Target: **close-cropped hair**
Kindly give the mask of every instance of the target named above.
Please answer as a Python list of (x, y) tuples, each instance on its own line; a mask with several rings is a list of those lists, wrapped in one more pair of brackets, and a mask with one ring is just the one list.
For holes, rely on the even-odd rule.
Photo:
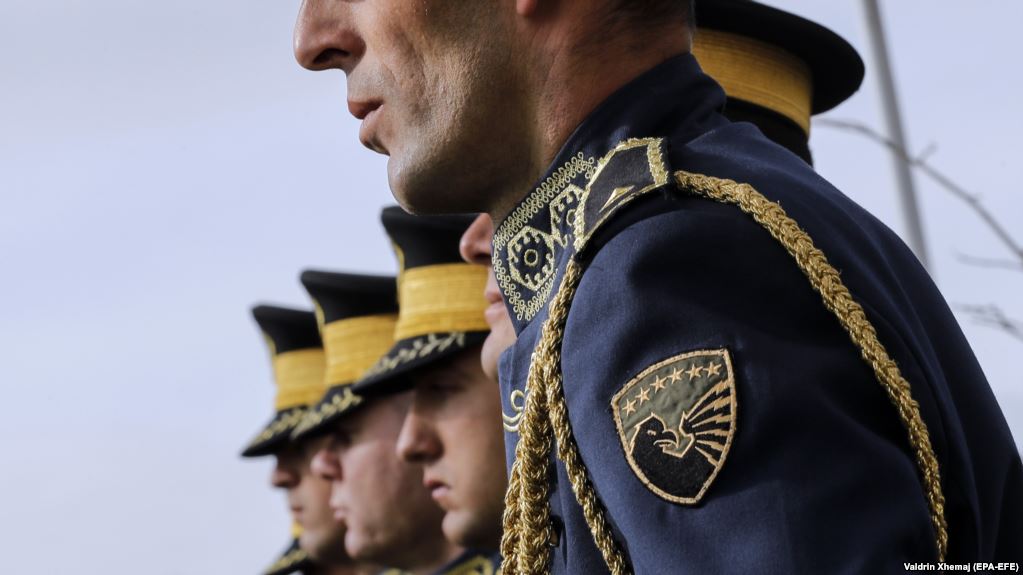
[(694, 0), (608, 0), (609, 12), (614, 20), (619, 24), (639, 26), (648, 25), (663, 25), (672, 21), (683, 22), (690, 31), (695, 28), (694, 13)]

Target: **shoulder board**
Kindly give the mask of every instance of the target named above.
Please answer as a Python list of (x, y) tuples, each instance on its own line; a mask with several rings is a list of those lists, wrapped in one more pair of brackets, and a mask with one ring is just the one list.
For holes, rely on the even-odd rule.
[(581, 253), (597, 230), (624, 206), (648, 192), (661, 188), (669, 183), (669, 173), (665, 158), (665, 140), (661, 138), (625, 139), (600, 160), (593, 175), (588, 181), (579, 207), (576, 211), (573, 231), (575, 252)]
[(266, 575), (288, 575), (296, 573), (308, 568), (312, 563), (306, 552), (296, 546), (292, 546), (289, 550), (263, 572)]

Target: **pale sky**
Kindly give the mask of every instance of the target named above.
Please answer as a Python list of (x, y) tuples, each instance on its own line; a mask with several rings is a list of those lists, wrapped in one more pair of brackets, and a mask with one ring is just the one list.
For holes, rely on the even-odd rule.
[[(260, 572), (289, 538), (284, 498), (267, 486), (270, 460), (242, 461), (236, 453), (271, 413), (272, 389), (267, 354), (247, 310), (257, 300), (309, 306), (296, 276), (306, 266), (390, 273), (395, 265), (377, 218), (380, 207), (391, 202), (383, 159), (357, 144), (357, 124), (346, 112), (343, 75), (301, 71), (291, 55), (291, 31), (298, 0), (139, 2), (135, 0), (4, 0), (0, 6), (0, 375), (6, 416), (0, 419), (0, 547), (4, 573), (181, 575)], [(1022, 123), (1017, 108), (1023, 3), (1010, 0), (902, 0), (885, 4), (885, 15), (910, 146), (917, 152), (934, 142), (933, 164), (973, 190), (1023, 242)], [(952, 305), (998, 303), (1014, 317), (1023, 318), (1023, 272), (974, 268), (958, 260), (958, 254), (1004, 257), (1008, 254), (965, 205), (917, 175), (934, 278)], [(820, 173), (899, 232), (903, 229), (888, 157), (882, 149), (854, 135), (816, 126), (811, 143)], [(855, 44), (867, 62), (868, 76), (858, 95), (827, 115), (883, 128), (860, 1), (777, 0), (768, 2), (827, 24)], [(1023, 381), (1015, 361), (1023, 352), (1023, 342), (959, 316), (1017, 438), (1023, 438)]]

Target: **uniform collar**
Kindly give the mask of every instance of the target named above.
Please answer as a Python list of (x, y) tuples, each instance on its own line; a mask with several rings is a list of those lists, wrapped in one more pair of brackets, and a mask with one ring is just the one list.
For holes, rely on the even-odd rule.
[(495, 575), (500, 565), (500, 559), (498, 555), (477, 550), (472, 549), (468, 549), (437, 571), (436, 575)]
[(686, 142), (714, 127), (721, 121), (720, 111), (726, 102), (724, 92), (710, 77), (704, 74), (692, 54), (683, 54), (669, 59), (641, 75), (611, 95), (570, 136), (542, 178), (495, 230), (493, 241), (493, 264), (498, 283), (517, 333), (522, 331), (544, 306), (551, 293), (557, 273), (572, 250), (572, 231), (575, 207), (579, 205), (588, 181), (594, 174), (599, 160), (624, 139), (642, 137), (669, 137), (676, 142)]

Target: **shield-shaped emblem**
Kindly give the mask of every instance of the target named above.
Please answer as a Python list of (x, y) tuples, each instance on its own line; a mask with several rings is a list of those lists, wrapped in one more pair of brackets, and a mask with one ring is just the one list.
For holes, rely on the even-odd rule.
[(697, 504), (704, 495), (723, 465), (735, 434), (737, 407), (734, 374), (730, 356), (726, 349), (686, 352), (650, 366), (627, 383), (612, 399), (612, 408), (621, 443), (630, 466), (639, 479), (654, 493), (669, 501), (685, 504)]

